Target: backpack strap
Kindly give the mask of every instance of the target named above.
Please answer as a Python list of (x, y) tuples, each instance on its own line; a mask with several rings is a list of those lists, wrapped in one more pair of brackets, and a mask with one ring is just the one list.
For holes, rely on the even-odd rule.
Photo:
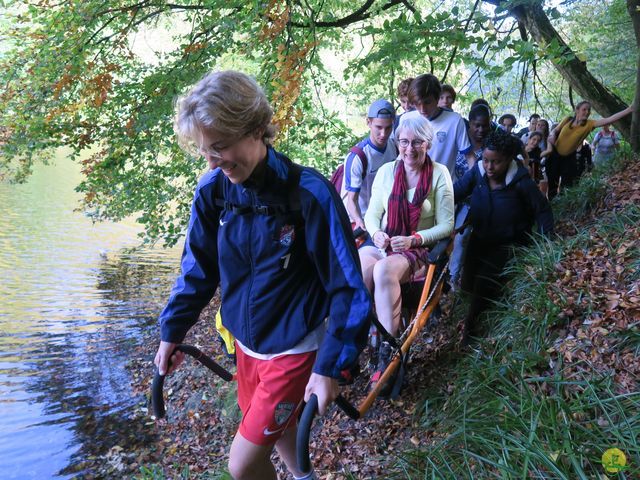
[(598, 131), (594, 137), (593, 142), (593, 144), (596, 144), (602, 137), (602, 132), (600, 131)]
[(565, 117), (561, 122), (561, 123), (554, 128), (558, 133), (558, 137), (560, 133), (564, 127), (565, 126), (570, 122), (572, 122), (574, 117)]
[(302, 215), (302, 210), (299, 185), (302, 172), (302, 167), (285, 157), (288, 161), (288, 173), (286, 186), (288, 199), (288, 211), (286, 214), (292, 217), (296, 225), (300, 225), (304, 223), (304, 219)]
[(237, 215), (243, 215), (251, 213), (270, 216), (292, 216), (297, 224), (302, 220), (301, 205), (298, 186), (303, 168), (285, 157), (288, 169), (286, 184), (287, 196), (287, 204), (256, 205), (240, 204), (235, 204), (226, 200), (228, 196), (229, 181), (223, 176), (217, 180), (215, 187), (215, 196), (214, 201), (216, 206), (225, 210), (230, 211)]
[(354, 145), (349, 151), (355, 154), (360, 158), (362, 165), (362, 176), (363, 180), (366, 177), (368, 168), (368, 160), (364, 150), (357, 145)]

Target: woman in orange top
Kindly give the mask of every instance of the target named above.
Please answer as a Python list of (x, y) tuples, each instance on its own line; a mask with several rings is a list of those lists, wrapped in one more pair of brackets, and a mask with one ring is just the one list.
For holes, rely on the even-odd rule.
[(557, 193), (561, 178), (563, 187), (571, 186), (579, 176), (580, 171), (577, 165), (576, 150), (581, 147), (585, 139), (595, 128), (615, 122), (633, 112), (633, 105), (609, 117), (597, 120), (589, 119), (591, 111), (591, 103), (587, 101), (581, 101), (576, 106), (574, 116), (565, 118), (559, 125), (554, 128), (549, 137), (547, 149), (540, 155), (547, 158), (545, 166), (548, 182), (548, 195), (550, 201)]

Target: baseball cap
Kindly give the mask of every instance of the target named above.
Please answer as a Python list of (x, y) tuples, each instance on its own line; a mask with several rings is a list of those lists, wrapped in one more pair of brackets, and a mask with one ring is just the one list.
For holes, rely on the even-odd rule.
[(378, 99), (370, 105), (367, 116), (370, 118), (391, 118), (391, 119), (395, 118), (395, 109), (391, 103), (384, 99)]

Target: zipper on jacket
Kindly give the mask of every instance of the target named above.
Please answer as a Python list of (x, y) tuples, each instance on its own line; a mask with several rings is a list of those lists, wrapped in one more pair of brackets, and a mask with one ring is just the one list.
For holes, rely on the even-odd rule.
[[(255, 273), (252, 248), (253, 242), (251, 242), (252, 234), (255, 218), (255, 214), (251, 214), (251, 220), (249, 225), (248, 248), (248, 254), (250, 266), (250, 276), (249, 287), (247, 290), (247, 296), (245, 318), (245, 326), (247, 333), (247, 339), (251, 345), (247, 345), (250, 350), (256, 351), (256, 347), (255, 347), (251, 329), (250, 306), (251, 295)], [(255, 205), (255, 198), (252, 191), (248, 191), (250, 198), (250, 204)]]

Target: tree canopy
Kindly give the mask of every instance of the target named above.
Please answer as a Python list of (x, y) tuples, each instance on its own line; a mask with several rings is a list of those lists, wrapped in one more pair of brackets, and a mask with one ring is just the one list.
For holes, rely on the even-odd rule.
[[(211, 69), (237, 68), (256, 76), (272, 101), (280, 132), (276, 145), (297, 161), (330, 172), (356, 138), (359, 114), (376, 97), (395, 99), (395, 87), (402, 78), (430, 71), (459, 90), (463, 104), (484, 95), (498, 112), (528, 113), (536, 110), (556, 119), (569, 111), (571, 98), (588, 97), (602, 116), (620, 110), (636, 96), (640, 34), (638, 0), (613, 0), (605, 3), (586, 0), (549, 4), (540, 1), (362, 0), (362, 4), (338, 0), (276, 0), (254, 1), (186, 0), (171, 2), (160, 0), (16, 1), (0, 20), (1, 41), (0, 56), (0, 125), (4, 130), (0, 175), (15, 180), (25, 180), (35, 162), (45, 160), (54, 147), (71, 146), (73, 157), (81, 162), (85, 180), (77, 187), (84, 195), (84, 208), (94, 219), (119, 219), (135, 213), (146, 227), (147, 238), (175, 242), (184, 230), (193, 188), (206, 163), (181, 151), (174, 138), (172, 122), (174, 99)], [(638, 113), (617, 125), (628, 139), (638, 133)]]

